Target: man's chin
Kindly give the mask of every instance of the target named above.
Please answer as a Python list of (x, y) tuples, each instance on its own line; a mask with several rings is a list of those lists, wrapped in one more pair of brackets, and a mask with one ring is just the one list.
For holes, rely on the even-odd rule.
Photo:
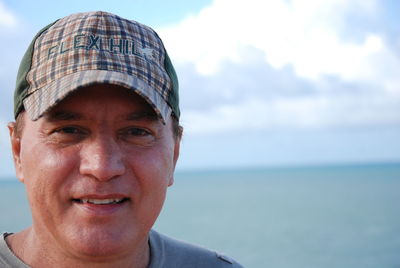
[(65, 239), (69, 245), (68, 246), (69, 249), (74, 251), (72, 255), (78, 255), (87, 259), (94, 258), (98, 258), (100, 259), (106, 256), (109, 258), (113, 256), (119, 256), (124, 252), (128, 252), (129, 248), (133, 247), (132, 242), (137, 237), (134, 234), (125, 232), (116, 226), (113, 228), (102, 228), (98, 226), (92, 226), (90, 227), (85, 227), (77, 228), (80, 230), (69, 230), (68, 235)]

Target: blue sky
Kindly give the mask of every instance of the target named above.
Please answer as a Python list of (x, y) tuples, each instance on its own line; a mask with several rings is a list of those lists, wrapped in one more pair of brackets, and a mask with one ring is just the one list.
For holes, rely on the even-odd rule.
[(56, 19), (77, 11), (105, 10), (130, 19), (135, 19), (156, 29), (164, 41), (180, 77), (182, 120), (185, 130), (179, 169), (343, 163), (357, 163), (391, 161), (400, 161), (400, 20), (398, 16), (399, 2), (386, 0), (291, 0), (237, 0), (153, 1), (149, 0), (123, 1), (34, 1), (22, 0), (8, 1), (0, 0), (0, 125), (0, 177), (13, 176), (13, 170), (6, 123), (12, 120), (12, 96), (17, 68), (25, 49), (38, 30)]

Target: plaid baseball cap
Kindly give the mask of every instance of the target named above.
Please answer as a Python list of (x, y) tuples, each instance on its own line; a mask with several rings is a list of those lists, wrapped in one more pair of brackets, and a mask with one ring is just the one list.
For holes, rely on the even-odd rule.
[(132, 90), (146, 100), (152, 107), (164, 124), (171, 113), (179, 120), (180, 114), (178, 92), (178, 81), (174, 68), (161, 40), (155, 31), (148, 27), (135, 21), (128, 20), (112, 14), (101, 11), (97, 12), (78, 13), (62, 18), (42, 29), (34, 38), (23, 58), (18, 72), (14, 100), (14, 115), (16, 119), (18, 114), (25, 109), (32, 120), (36, 120), (62, 100), (70, 93), (80, 88), (96, 84), (109, 84), (121, 86)]

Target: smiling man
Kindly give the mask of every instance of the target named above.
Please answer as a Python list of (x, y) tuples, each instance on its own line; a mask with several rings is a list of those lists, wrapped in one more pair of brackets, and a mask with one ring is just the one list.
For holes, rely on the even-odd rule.
[(38, 33), (25, 54), (19, 69), (15, 94), (15, 122), (9, 124), (13, 155), (18, 179), (25, 184), (32, 213), (33, 225), (25, 230), (14, 234), (4, 233), (0, 239), (0, 267), (175, 267), (242, 267), (236, 262), (215, 252), (169, 238), (154, 231), (152, 227), (162, 208), (168, 187), (174, 183), (174, 170), (178, 158), (182, 129), (179, 125), (178, 84), (174, 69), (161, 41), (155, 32), (147, 26), (104, 12), (77, 13), (63, 18), (48, 26)]

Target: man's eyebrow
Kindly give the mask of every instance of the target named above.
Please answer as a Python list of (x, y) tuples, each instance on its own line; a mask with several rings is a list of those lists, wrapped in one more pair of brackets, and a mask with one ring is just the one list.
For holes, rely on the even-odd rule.
[(82, 114), (66, 111), (54, 111), (56, 112), (51, 112), (44, 115), (45, 119), (50, 122), (63, 121), (67, 121), (78, 120), (83, 119), (83, 115), (80, 115)]
[(145, 120), (152, 121), (156, 121), (160, 118), (154, 112), (146, 111), (142, 112), (133, 112), (129, 114), (125, 117), (126, 120), (130, 121)]

